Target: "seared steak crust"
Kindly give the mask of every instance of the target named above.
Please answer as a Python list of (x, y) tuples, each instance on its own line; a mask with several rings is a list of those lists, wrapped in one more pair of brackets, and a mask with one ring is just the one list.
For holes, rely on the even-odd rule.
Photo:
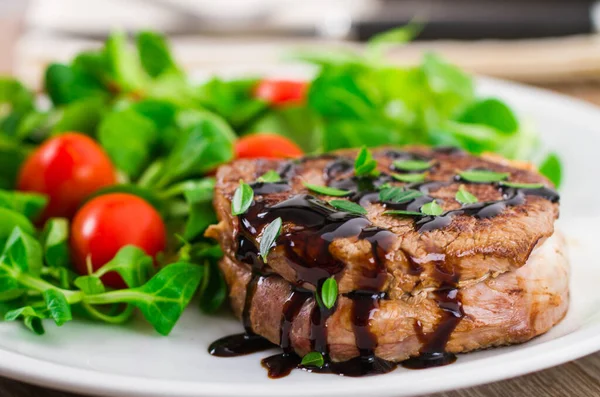
[[(508, 207), (493, 218), (481, 219), (468, 215), (457, 215), (447, 227), (426, 232), (417, 232), (413, 218), (384, 215), (385, 206), (379, 203), (366, 204), (367, 218), (373, 225), (393, 232), (384, 261), (387, 276), (381, 288), (393, 298), (399, 298), (405, 293), (417, 293), (421, 290), (439, 286), (438, 272), (440, 264), (458, 277), (459, 286), (468, 285), (490, 274), (496, 275), (522, 267), (535, 246), (553, 233), (555, 220), (558, 215), (558, 205), (538, 196), (527, 196), (524, 205)], [(264, 206), (274, 205), (298, 194), (310, 194), (303, 182), (319, 185), (327, 185), (346, 178), (353, 172), (351, 168), (328, 179), (327, 171), (338, 157), (327, 156), (306, 159), (290, 166), (290, 162), (279, 160), (240, 160), (219, 169), (214, 203), (220, 223), (209, 230), (208, 235), (219, 240), (226, 255), (234, 260), (237, 248), (235, 238), (239, 229), (239, 219), (231, 214), (231, 198), (240, 181), (252, 182), (269, 170), (288, 170), (290, 190), (256, 197)], [(443, 153), (421, 148), (410, 148), (403, 151), (434, 160), (435, 165), (428, 173), (428, 180), (445, 182), (453, 180), (459, 171), (480, 168), (510, 173), (510, 180), (515, 182), (551, 184), (535, 172), (511, 167), (460, 152)], [(330, 254), (345, 265), (343, 272), (337, 276), (341, 293), (358, 289), (364, 268), (372, 256), (370, 244), (366, 241), (357, 241), (355, 237), (337, 239), (329, 247)], [(280, 247), (269, 253), (268, 262), (273, 271), (292, 283), (297, 282), (296, 273), (285, 250)], [(453, 183), (428, 192), (431, 197), (441, 199), (440, 204), (445, 210), (457, 209), (461, 205), (453, 198), (462, 183)], [(482, 202), (502, 199), (502, 194), (497, 187), (489, 184), (468, 184), (468, 190)], [(381, 173), (390, 173), (395, 151), (384, 148), (373, 152)], [(346, 158), (351, 162), (357, 152), (350, 150), (339, 153), (339, 157)], [(403, 186), (407, 183), (392, 181), (393, 186)], [(334, 197), (320, 196), (328, 201)]]
[[(534, 171), (515, 167), (506, 162), (475, 157), (460, 151), (412, 147), (399, 150), (384, 147), (373, 151), (378, 170), (369, 177), (355, 177), (354, 161), (358, 151), (349, 150), (294, 161), (272, 160), (239, 160), (218, 170), (214, 204), (220, 221), (205, 234), (219, 240), (225, 254), (221, 264), (230, 292), (233, 311), (243, 320), (247, 333), (254, 333), (280, 345), (286, 354), (294, 352), (301, 356), (315, 350), (334, 362), (345, 361), (359, 363), (358, 373), (382, 373), (379, 367), (383, 360), (385, 372), (394, 367), (384, 363), (401, 361), (417, 355), (438, 359), (443, 355), (510, 343), (519, 343), (545, 332), (563, 317), (568, 307), (568, 269), (562, 240), (554, 232), (554, 222), (558, 215), (558, 197), (547, 180)], [(327, 202), (335, 198), (309, 191), (307, 184), (347, 190), (346, 197), (366, 209), (366, 215), (337, 210)], [(461, 171), (481, 169), (507, 174), (512, 187), (496, 183), (475, 183), (459, 178)], [(232, 216), (231, 201), (241, 180), (250, 183), (254, 191), (254, 201), (243, 215)], [(265, 259), (257, 254), (265, 226), (277, 218), (283, 219), (281, 233)], [(412, 175), (393, 163), (398, 159), (430, 162), (424, 182), (402, 182)], [(324, 281), (334, 277), (339, 287), (339, 295), (333, 308), (317, 303)], [(442, 213), (433, 215), (395, 216), (383, 212), (390, 210), (419, 211), (423, 205), (434, 200), (442, 207)], [(380, 190), (396, 187), (422, 194), (408, 201), (381, 199)], [(469, 205), (459, 203), (454, 196), (461, 187), (467, 189), (479, 202)], [(284, 181), (276, 183), (255, 182), (269, 170), (276, 170)]]

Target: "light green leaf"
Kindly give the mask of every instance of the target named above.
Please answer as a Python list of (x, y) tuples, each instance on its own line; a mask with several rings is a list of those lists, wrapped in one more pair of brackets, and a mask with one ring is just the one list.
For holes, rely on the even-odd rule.
[(71, 308), (64, 294), (57, 289), (48, 289), (43, 292), (44, 300), (47, 306), (48, 311), (50, 316), (55, 322), (59, 326), (63, 325), (66, 322), (72, 320)]

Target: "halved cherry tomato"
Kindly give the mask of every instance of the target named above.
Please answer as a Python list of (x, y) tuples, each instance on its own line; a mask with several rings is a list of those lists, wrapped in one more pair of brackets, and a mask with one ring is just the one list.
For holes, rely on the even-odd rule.
[(255, 97), (263, 100), (273, 105), (301, 104), (305, 100), (309, 85), (304, 81), (280, 80), (275, 80), (265, 79), (258, 84), (255, 90)]
[(72, 217), (83, 200), (91, 194), (102, 188), (116, 183), (116, 171), (109, 158), (100, 146), (92, 139), (85, 135), (77, 133), (67, 133), (50, 139), (43, 144), (28, 157), (20, 169), (17, 185), (18, 190), (36, 192), (47, 195), (49, 199), (49, 203), (41, 217), (41, 222), (50, 217)]
[[(73, 262), (78, 273), (83, 275), (88, 274), (86, 259), (90, 257), (93, 270), (97, 270), (112, 259), (121, 248), (127, 245), (137, 246), (153, 257), (158, 253), (164, 251), (166, 244), (166, 230), (165, 225), (161, 217), (154, 207), (140, 197), (124, 193), (111, 193), (94, 198), (88, 202), (77, 212), (71, 227), (70, 243)], [(101, 278), (106, 285), (116, 288), (123, 288), (127, 285), (117, 273), (111, 272)]]
[(235, 148), (236, 158), (295, 158), (303, 155), (303, 151), (292, 141), (280, 135), (263, 133), (259, 133), (242, 137), (236, 141)]

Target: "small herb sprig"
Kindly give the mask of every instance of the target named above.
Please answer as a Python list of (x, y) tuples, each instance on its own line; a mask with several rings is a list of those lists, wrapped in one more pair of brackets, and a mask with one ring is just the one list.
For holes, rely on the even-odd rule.
[(231, 209), (232, 215), (240, 215), (245, 213), (251, 205), (254, 197), (254, 193), (252, 187), (246, 183), (241, 179), (238, 188), (235, 190), (231, 204)]
[(392, 173), (391, 176), (396, 180), (401, 182), (410, 183), (416, 183), (425, 181), (426, 175), (426, 173), (418, 173), (404, 174)]
[(473, 183), (491, 183), (503, 181), (509, 178), (510, 173), (502, 172), (496, 172), (488, 170), (468, 170), (466, 171), (462, 171), (458, 173), (459, 176), (462, 180)]
[(320, 300), (327, 309), (331, 309), (335, 304), (337, 300), (338, 296), (338, 285), (336, 280), (332, 276), (324, 282), (321, 288), (321, 293)]
[(430, 169), (434, 163), (432, 161), (416, 160), (397, 160), (393, 162), (394, 168), (398, 170), (410, 172), (423, 171)]
[(342, 211), (357, 215), (367, 215), (367, 210), (363, 207), (356, 203), (350, 201), (337, 199), (329, 201), (329, 204), (335, 208)]
[(420, 209), (421, 212), (426, 215), (433, 216), (438, 216), (442, 214), (443, 212), (443, 208), (434, 200), (430, 202), (423, 205)]
[(402, 203), (407, 202), (423, 196), (423, 193), (417, 190), (407, 189), (400, 187), (391, 186), (381, 189), (379, 193), (379, 198), (381, 202)]
[(259, 249), (260, 255), (264, 262), (267, 263), (267, 257), (270, 251), (275, 245), (276, 241), (279, 236), (281, 232), (282, 226), (282, 219), (278, 217), (266, 226), (263, 230), (262, 236), (260, 242)]
[(356, 176), (361, 177), (371, 176), (375, 176), (379, 175), (379, 171), (377, 169), (377, 162), (373, 158), (372, 154), (364, 145), (360, 150), (355, 160), (354, 167), (354, 171)]
[(478, 202), (478, 201), (477, 197), (472, 194), (466, 190), (465, 190), (464, 186), (461, 186), (457, 192), (455, 196), (456, 201), (464, 205), (473, 204)]
[(281, 177), (279, 173), (273, 170), (269, 170), (264, 174), (257, 179), (257, 182), (270, 183), (274, 183), (279, 182), (281, 181)]
[(314, 367), (319, 368), (323, 367), (324, 363), (324, 358), (322, 354), (318, 352), (310, 352), (303, 357), (301, 361), (301, 366), (306, 367)]
[(304, 182), (303, 185), (308, 189), (319, 194), (336, 197), (342, 197), (350, 195), (352, 192), (347, 190), (339, 189), (326, 186), (321, 186), (308, 183)]

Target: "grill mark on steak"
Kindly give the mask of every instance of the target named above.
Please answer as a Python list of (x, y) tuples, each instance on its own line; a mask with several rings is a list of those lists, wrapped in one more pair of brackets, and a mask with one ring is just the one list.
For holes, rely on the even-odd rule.
[[(269, 377), (285, 376), (300, 363), (291, 344), (291, 326), (302, 307), (310, 300), (313, 306), (310, 313), (310, 341), (312, 350), (323, 354), (326, 364), (321, 368), (303, 368), (315, 372), (327, 372), (353, 376), (359, 376), (390, 372), (397, 364), (376, 357), (377, 337), (369, 330), (371, 314), (378, 309), (380, 300), (385, 298), (385, 293), (380, 291), (386, 280), (387, 273), (384, 261), (395, 235), (391, 231), (375, 226), (366, 218), (333, 209), (324, 202), (310, 195), (296, 195), (278, 204), (268, 205), (258, 197), (246, 214), (239, 217), (240, 231), (237, 237), (238, 247), (236, 259), (252, 265), (253, 275), (247, 286), (246, 298), (242, 316), (249, 344), (261, 344), (255, 341), (250, 318), (250, 310), (256, 286), (266, 277), (266, 266), (258, 256), (256, 239), (265, 225), (278, 217), (292, 226), (278, 238), (277, 247), (284, 250), (296, 274), (295, 283), (283, 308), (280, 332), (280, 344), (284, 353), (263, 359), (262, 363), (269, 371)], [(343, 295), (352, 300), (352, 316), (351, 321), (359, 356), (341, 363), (331, 362), (328, 357), (327, 332), (327, 320), (335, 310), (335, 306), (330, 309), (318, 304), (313, 294), (320, 295), (323, 282), (329, 277), (335, 277), (345, 269), (345, 264), (329, 253), (329, 245), (338, 238), (355, 238), (368, 241), (371, 245), (370, 266), (361, 267), (362, 275), (357, 285), (358, 289)], [(434, 260), (436, 272), (432, 276), (439, 281), (439, 287), (433, 292), (434, 300), (443, 314), (432, 332), (425, 333), (419, 323), (415, 323), (416, 333), (422, 345), (420, 356), (403, 363), (407, 368), (424, 368), (447, 364), (455, 361), (455, 356), (444, 351), (453, 331), (464, 316), (458, 282), (460, 278), (452, 263), (445, 261), (446, 253), (442, 252), (439, 261)], [(420, 233), (448, 226), (456, 215), (469, 215), (481, 219), (497, 216), (507, 207), (524, 204), (526, 195), (540, 196), (554, 203), (558, 202), (558, 194), (550, 188), (509, 188), (494, 184), (502, 194), (501, 200), (478, 203), (447, 211), (440, 216), (420, 216), (414, 223)], [(325, 168), (324, 177), (329, 186), (353, 191), (351, 199), (363, 205), (379, 202), (378, 194), (374, 192), (382, 185), (394, 181), (388, 174), (380, 173), (376, 179), (352, 176), (353, 164), (348, 158), (338, 158)], [(430, 192), (457, 182), (469, 183), (456, 178), (450, 181), (429, 181), (405, 186), (422, 191), (425, 195), (405, 203), (379, 203), (389, 208), (418, 211), (423, 204), (433, 201)], [(287, 181), (275, 183), (253, 183), (256, 196), (282, 193), (292, 190)], [(428, 160), (425, 156), (407, 152), (389, 151), (384, 155), (393, 159)], [(278, 172), (285, 179), (296, 174), (298, 165), (310, 158), (288, 163)], [(424, 267), (406, 252), (411, 274), (419, 275)], [(299, 287), (306, 282), (316, 288), (316, 293)], [(435, 151), (450, 156), (458, 155), (455, 151)], [(323, 160), (332, 156), (322, 156)]]

